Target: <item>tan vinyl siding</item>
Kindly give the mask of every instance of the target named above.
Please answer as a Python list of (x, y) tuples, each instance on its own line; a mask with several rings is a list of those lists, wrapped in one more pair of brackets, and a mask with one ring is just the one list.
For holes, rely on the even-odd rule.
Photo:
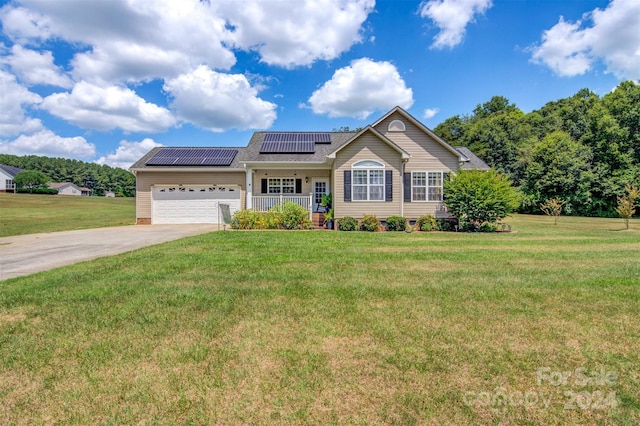
[[(354, 141), (337, 153), (334, 165), (334, 177), (332, 187), (333, 194), (334, 214), (336, 219), (347, 216), (362, 218), (364, 214), (374, 214), (382, 220), (391, 215), (400, 215), (402, 206), (402, 180), (401, 176), (402, 164), (401, 154), (392, 148), (386, 143), (371, 133), (364, 133), (361, 137)], [(393, 200), (388, 202), (382, 201), (371, 202), (367, 201), (344, 201), (344, 170), (352, 170), (352, 164), (362, 160), (375, 160), (381, 162), (385, 165), (385, 170), (393, 170)]]
[[(254, 171), (253, 180), (254, 196), (261, 195), (268, 195), (262, 193), (261, 183), (262, 179), (273, 178), (294, 178), (302, 180), (302, 194), (309, 194), (313, 191), (312, 184), (312, 178), (330, 178), (331, 174), (331, 170), (300, 170), (302, 169), (295, 170), (261, 169)], [(308, 178), (308, 182), (305, 182), (305, 178)]]
[(138, 171), (137, 175), (136, 202), (136, 217), (139, 219), (147, 219), (151, 218), (151, 185), (237, 185), (241, 187), (241, 205), (244, 209), (246, 199), (245, 184), (245, 172), (196, 172), (186, 171), (182, 172), (144, 171)]
[[(376, 130), (395, 143), (410, 154), (411, 158), (406, 162), (404, 173), (410, 173), (414, 171), (431, 171), (454, 172), (459, 169), (458, 156), (451, 152), (425, 132), (400, 114), (396, 112), (376, 125)], [(404, 202), (404, 216), (412, 220), (424, 214), (431, 214), (437, 217), (450, 217), (442, 202)], [(406, 126), (406, 132), (388, 132), (388, 125), (394, 120), (401, 120)]]

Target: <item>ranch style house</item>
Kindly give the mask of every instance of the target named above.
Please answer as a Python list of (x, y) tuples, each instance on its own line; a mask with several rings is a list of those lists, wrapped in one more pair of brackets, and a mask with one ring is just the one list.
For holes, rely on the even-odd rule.
[(466, 148), (451, 146), (402, 108), (395, 107), (374, 123), (357, 132), (255, 132), (246, 147), (155, 147), (129, 168), (136, 176), (136, 215), (138, 224), (221, 223), (224, 217), (241, 209), (268, 210), (276, 204), (287, 201), (296, 202), (308, 210), (315, 224), (322, 223), (322, 195), (331, 192), (335, 220), (347, 216), (362, 218), (364, 214), (373, 214), (383, 221), (390, 216), (403, 216), (412, 221), (425, 214), (431, 214), (437, 217), (449, 217), (443, 202), (443, 182), (448, 173), (467, 168), (489, 169), (486, 164)]

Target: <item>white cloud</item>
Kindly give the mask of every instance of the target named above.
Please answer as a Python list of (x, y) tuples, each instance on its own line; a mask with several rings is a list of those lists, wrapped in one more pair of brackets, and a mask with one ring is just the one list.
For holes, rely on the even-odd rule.
[(82, 137), (75, 137), (67, 138), (54, 134), (51, 130), (45, 129), (30, 135), (21, 135), (13, 141), (0, 141), (0, 151), (5, 153), (17, 155), (40, 155), (52, 157), (79, 158), (89, 158), (95, 156), (95, 146), (87, 141)]
[(15, 76), (4, 71), (0, 70), (0, 135), (5, 137), (16, 135), (22, 132), (30, 133), (42, 129), (42, 124), (39, 119), (29, 118), (25, 116), (25, 106), (30, 107), (38, 104), (43, 100), (40, 96), (32, 92), (17, 82)]
[(270, 127), (276, 118), (276, 105), (257, 97), (258, 92), (256, 88), (252, 87), (246, 77), (240, 74), (226, 74), (213, 71), (204, 66), (200, 66), (195, 71), (167, 81), (163, 87), (173, 98), (171, 105), (175, 110), (179, 119), (189, 122), (206, 129), (221, 132), (232, 128), (239, 129), (248, 129), (255, 128), (262, 129)]
[[(612, 0), (606, 9), (596, 9), (584, 15), (582, 20), (574, 23), (568, 22), (561, 17), (556, 25), (544, 32), (541, 44), (533, 47), (532, 61), (547, 65), (559, 76), (571, 76), (580, 75), (590, 70), (596, 60), (601, 59), (606, 65), (607, 71), (613, 73), (619, 78), (640, 79), (640, 3), (636, 0)], [(591, 21), (593, 26), (583, 27), (584, 21)]]
[(362, 41), (361, 26), (375, 6), (375, 0), (271, 0), (267, 2), (260, 0), (244, 0), (240, 8), (236, 0), (216, 1), (221, 14), (233, 25), (231, 38), (235, 46), (247, 50), (257, 50), (264, 62), (289, 68), (302, 65), (309, 65), (319, 59), (326, 60), (334, 59), (347, 50), (354, 44)]
[(23, 7), (13, 7), (10, 3), (0, 8), (0, 20), (2, 23), (3, 33), (9, 36), (14, 40), (19, 42), (36, 39), (47, 39), (51, 34), (49, 29), (50, 19), (39, 13), (35, 12)]
[(418, 10), (421, 17), (431, 19), (441, 31), (434, 37), (434, 41), (431, 47), (435, 49), (452, 48), (461, 43), (465, 34), (467, 25), (471, 22), (475, 22), (475, 16), (484, 14), (492, 5), (492, 0), (428, 0), (421, 3)]
[(142, 157), (150, 150), (155, 147), (162, 145), (149, 138), (146, 138), (139, 142), (132, 142), (124, 140), (120, 141), (119, 145), (115, 152), (109, 154), (101, 157), (95, 161), (97, 164), (106, 165), (113, 167), (119, 167), (127, 170), (131, 165)]
[(70, 88), (73, 84), (70, 78), (63, 74), (59, 68), (54, 64), (52, 52), (48, 51), (40, 52), (24, 48), (20, 45), (14, 44), (11, 50), (11, 55), (2, 58), (2, 62), (7, 63), (20, 80), (30, 85), (35, 85), (39, 84)]
[(436, 115), (438, 114), (439, 110), (438, 108), (428, 108), (423, 111), (423, 118), (427, 120), (432, 118)]
[[(75, 54), (72, 73), (77, 80), (105, 83), (135, 82), (174, 77), (203, 64), (216, 68), (229, 69), (235, 62), (235, 55), (225, 44), (229, 42), (224, 17), (216, 16), (214, 9), (208, 3), (195, 0), (107, 0), (94, 1), (76, 0), (55, 1), (43, 0), (21, 0), (27, 8), (6, 6), (0, 15), (5, 33), (14, 40), (28, 40), (32, 42), (48, 39), (60, 39), (85, 46), (85, 51)], [(10, 21), (16, 15), (20, 18), (17, 25)]]
[(394, 65), (386, 61), (377, 62), (367, 58), (362, 58), (352, 61), (350, 65), (337, 70), (330, 80), (312, 94), (308, 101), (311, 108), (316, 114), (327, 114), (331, 117), (353, 117), (365, 119), (376, 110), (387, 110), (397, 105), (407, 109), (414, 103), (412, 90), (406, 86)]
[(45, 98), (41, 105), (48, 112), (80, 127), (104, 131), (119, 128), (125, 131), (138, 132), (158, 132), (165, 131), (175, 124), (175, 119), (169, 110), (147, 102), (130, 89), (123, 87), (112, 86), (104, 88), (85, 82), (80, 82), (73, 87), (72, 93), (56, 93)]
[(353, 45), (362, 41), (362, 25), (374, 8), (375, 0), (244, 0), (241, 4), (236, 0), (203, 1), (199, 0), (68, 0), (62, 1), (40, 0), (20, 0), (21, 6), (6, 5), (0, 11), (4, 33), (17, 44), (36, 43), (51, 39), (62, 40), (81, 46), (84, 50), (76, 54), (72, 62), (74, 78), (101, 84), (149, 81), (157, 78), (170, 79), (189, 72), (202, 65), (219, 70), (229, 70), (236, 62), (234, 48), (258, 52), (265, 63), (287, 67), (309, 65), (319, 59), (329, 60), (337, 57)]

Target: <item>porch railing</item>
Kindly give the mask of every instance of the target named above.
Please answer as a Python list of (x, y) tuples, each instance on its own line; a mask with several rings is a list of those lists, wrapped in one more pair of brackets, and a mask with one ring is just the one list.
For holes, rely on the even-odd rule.
[(312, 200), (313, 194), (305, 195), (285, 195), (281, 194), (275, 195), (267, 195), (253, 196), (252, 201), (253, 209), (257, 211), (267, 211), (276, 205), (286, 202), (293, 202), (301, 206), (305, 209), (309, 211), (310, 219), (312, 214)]

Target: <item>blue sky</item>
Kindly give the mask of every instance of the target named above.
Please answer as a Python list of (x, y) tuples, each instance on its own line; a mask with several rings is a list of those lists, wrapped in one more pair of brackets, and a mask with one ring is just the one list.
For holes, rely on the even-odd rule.
[(397, 104), (432, 128), (450, 116), (471, 113), (474, 107), (498, 94), (507, 97), (526, 113), (586, 87), (603, 96), (623, 80), (640, 80), (640, 2), (636, 0), (269, 0), (17, 0), (0, 2), (0, 153), (45, 155), (92, 161), (126, 168), (154, 146), (245, 146), (254, 130), (331, 130), (342, 126), (357, 127), (371, 123)]

